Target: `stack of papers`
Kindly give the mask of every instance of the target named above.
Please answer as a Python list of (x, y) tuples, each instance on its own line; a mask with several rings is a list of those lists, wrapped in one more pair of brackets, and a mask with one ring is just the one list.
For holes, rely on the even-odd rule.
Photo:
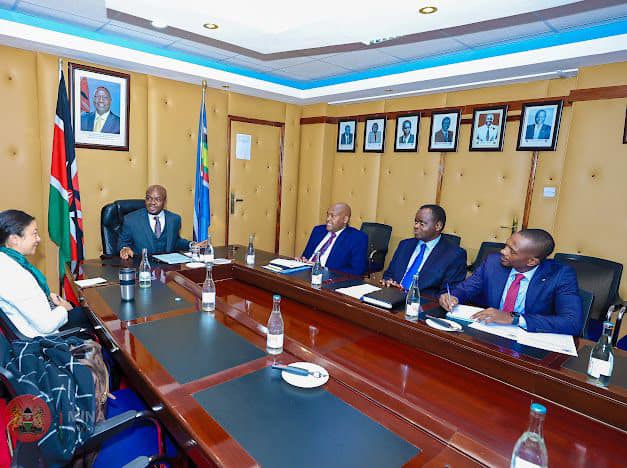
[(263, 268), (279, 273), (290, 273), (311, 268), (311, 265), (297, 260), (280, 258), (277, 258), (270, 261), (270, 264), (262, 266)]
[(100, 284), (105, 283), (108, 281), (104, 278), (98, 277), (97, 278), (93, 278), (81, 280), (76, 280), (75, 282), (79, 287), (84, 288), (91, 287)]
[(170, 264), (177, 264), (188, 263), (190, 259), (186, 256), (178, 253), (171, 253), (169, 254), (162, 254), (152, 255), (153, 258), (163, 263)]
[(524, 331), (520, 327), (511, 325), (493, 324), (486, 324), (479, 322), (473, 322), (468, 326), (471, 328), (488, 333), (499, 336), (516, 341), (518, 341), (519, 331)]
[(335, 291), (349, 296), (360, 300), (366, 294), (376, 291), (380, 290), (381, 288), (374, 286), (370, 284), (362, 284), (354, 286), (345, 288), (339, 288), (335, 290)]
[(485, 309), (478, 307), (471, 306), (459, 304), (454, 306), (452, 310), (446, 314), (447, 317), (456, 319), (461, 321), (468, 322), (475, 322), (470, 317), (476, 313)]

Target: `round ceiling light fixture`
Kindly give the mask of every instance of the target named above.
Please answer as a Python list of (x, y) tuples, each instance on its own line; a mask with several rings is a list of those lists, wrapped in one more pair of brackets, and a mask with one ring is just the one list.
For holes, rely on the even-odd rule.
[(155, 19), (151, 21), (151, 25), (155, 28), (162, 29), (167, 27), (168, 26), (164, 21), (157, 19)]
[(204, 22), (203, 27), (209, 30), (215, 30), (219, 28), (219, 25), (215, 23), (205, 23)]
[(434, 6), (427, 6), (423, 7), (418, 10), (420, 14), (426, 14), (424, 15), (432, 14), (438, 11), (438, 8)]

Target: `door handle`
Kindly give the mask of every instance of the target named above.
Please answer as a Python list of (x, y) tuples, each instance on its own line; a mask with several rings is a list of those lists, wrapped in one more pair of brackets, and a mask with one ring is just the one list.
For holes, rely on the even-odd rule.
[(236, 202), (242, 202), (245, 200), (241, 198), (236, 198), (236, 196), (232, 191), (230, 194), (230, 214), (234, 214), (235, 212), (235, 206)]

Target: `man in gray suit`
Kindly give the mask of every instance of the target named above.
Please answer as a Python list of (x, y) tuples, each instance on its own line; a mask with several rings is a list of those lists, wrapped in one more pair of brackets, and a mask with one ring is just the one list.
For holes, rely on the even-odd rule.
[[(180, 250), (188, 250), (194, 243), (180, 237), (181, 221), (181, 216), (164, 209), (167, 198), (167, 190), (161, 185), (150, 185), (146, 191), (145, 202), (146, 207), (135, 211), (125, 216), (119, 239), (118, 249), (121, 259), (129, 259), (146, 247), (149, 254), (173, 252)], [(206, 241), (197, 245), (201, 246), (205, 245)]]

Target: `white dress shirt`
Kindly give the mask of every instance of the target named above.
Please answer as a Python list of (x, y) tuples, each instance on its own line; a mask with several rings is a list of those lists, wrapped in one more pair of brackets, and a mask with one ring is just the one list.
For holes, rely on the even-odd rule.
[(164, 210), (162, 210), (159, 214), (155, 215), (148, 213), (149, 223), (154, 234), (155, 230), (155, 226), (156, 224), (155, 217), (158, 217), (160, 222), (161, 228), (161, 233), (163, 234), (165, 230), (165, 224), (166, 220)]
[(58, 306), (51, 310), (48, 299), (32, 274), (7, 255), (0, 251), (0, 307), (20, 332), (29, 338), (42, 335), (46, 335), (58, 332), (59, 328), (67, 323), (68, 313), (64, 307)]
[[(320, 257), (321, 265), (324, 267), (333, 248), (337, 240), (340, 235), (346, 228), (342, 228), (335, 233), (336, 235), (330, 245), (326, 250)], [(327, 233), (320, 242), (315, 249), (310, 259), (312, 262), (316, 252), (320, 251), (323, 246), (332, 234), (328, 231)]]

